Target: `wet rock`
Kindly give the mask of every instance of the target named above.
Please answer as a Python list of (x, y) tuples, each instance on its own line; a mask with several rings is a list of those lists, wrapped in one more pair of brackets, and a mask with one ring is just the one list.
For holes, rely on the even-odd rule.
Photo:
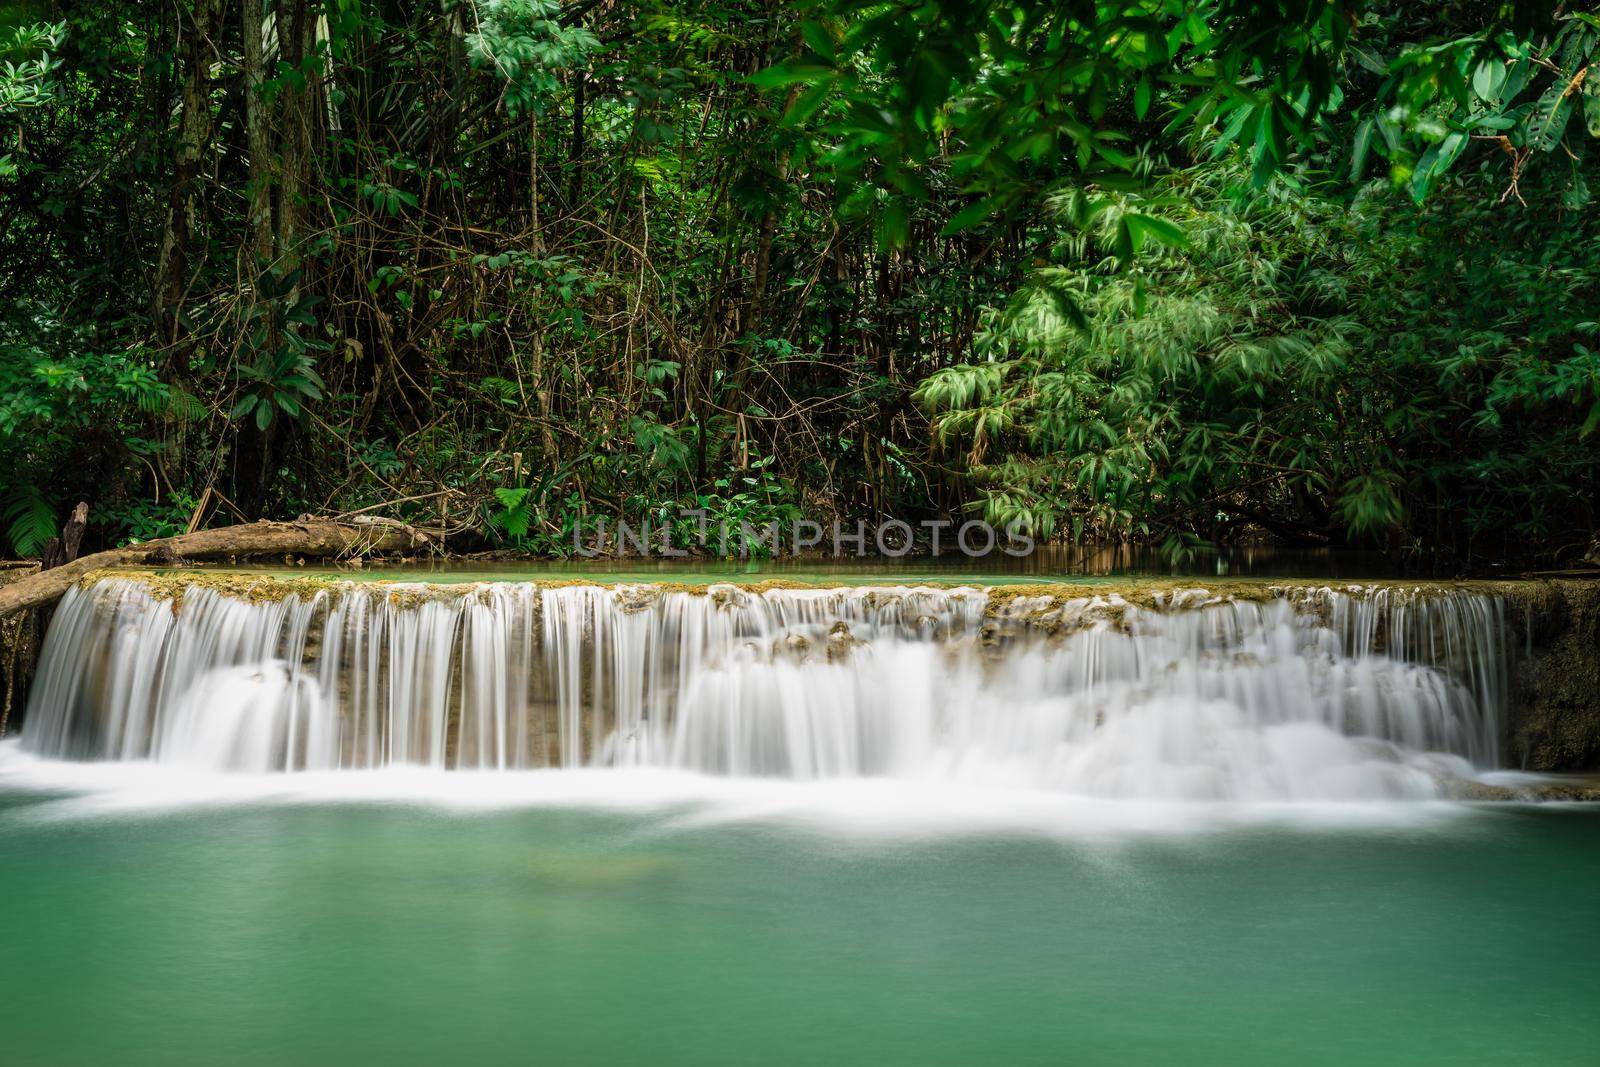
[(1514, 801), (1519, 799), (1515, 791), (1509, 788), (1471, 780), (1456, 780), (1445, 783), (1445, 795), (1450, 799), (1470, 801)]
[(1446, 795), (1452, 799), (1471, 801), (1514, 802), (1600, 802), (1600, 780), (1592, 777), (1552, 777), (1541, 780), (1516, 781), (1507, 784), (1493, 783), (1474, 780), (1457, 780), (1446, 783)]
[(986, 654), (993, 654), (1002, 648), (1008, 635), (1008, 627), (1000, 621), (995, 619), (989, 619), (984, 622), (979, 630), (978, 639), (980, 649)]
[(864, 646), (866, 642), (854, 636), (847, 624), (841, 621), (835, 623), (830, 630), (826, 642), (826, 652), (829, 663), (846, 663), (852, 656), (856, 648)]
[(804, 663), (809, 659), (811, 648), (811, 643), (805, 636), (795, 633), (791, 633), (781, 636), (775, 643), (774, 652), (776, 657), (781, 657), (797, 664)]
[[(43, 627), (40, 611), (25, 611), (0, 620), (0, 735), (4, 735), (13, 719), (19, 719), (36, 668)], [(37, 568), (30, 566), (0, 565), (0, 586), (30, 576)]]
[(651, 585), (633, 585), (617, 586), (614, 591), (615, 603), (624, 614), (634, 614), (652, 609), (663, 597), (663, 588), (659, 585)]
[(749, 594), (738, 586), (727, 583), (721, 583), (708, 586), (705, 593), (717, 607), (724, 609), (738, 608), (744, 606)]
[(1555, 772), (1600, 770), (1600, 581), (1564, 580), (1560, 581), (1510, 583), (1508, 618), (1522, 651), (1516, 666), (1508, 719), (1505, 725), (1507, 764), (1532, 771)]

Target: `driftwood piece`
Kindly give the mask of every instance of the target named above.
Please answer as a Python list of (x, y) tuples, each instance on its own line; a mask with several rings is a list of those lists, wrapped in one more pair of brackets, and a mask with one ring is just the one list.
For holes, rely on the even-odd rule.
[(168, 564), (180, 561), (290, 555), (323, 558), (428, 549), (434, 542), (426, 534), (408, 527), (373, 524), (358, 525), (325, 521), (281, 522), (260, 522), (195, 532), (96, 553), (47, 571), (42, 571), (0, 589), (0, 618), (53, 603), (86, 573), (105, 568), (144, 564)]
[(64, 565), (77, 559), (83, 535), (87, 524), (89, 507), (87, 502), (79, 502), (74, 508), (68, 521), (63, 528), (60, 539), (61, 555), (58, 565)]

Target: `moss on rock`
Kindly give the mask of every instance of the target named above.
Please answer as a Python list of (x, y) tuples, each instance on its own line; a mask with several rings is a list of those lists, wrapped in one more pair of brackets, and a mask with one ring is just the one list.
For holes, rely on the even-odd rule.
[[(26, 610), (0, 620), (0, 736), (4, 735), (12, 722), (20, 717), (37, 665), (43, 628), (40, 610)], [(28, 577), (37, 571), (37, 564), (0, 564), (0, 586)]]
[(1507, 753), (1511, 764), (1538, 771), (1583, 771), (1600, 769), (1600, 581), (1564, 580), (1508, 584), (1509, 621), (1520, 645), (1507, 732)]
[(243, 571), (171, 570), (152, 568), (121, 568), (88, 572), (77, 581), (80, 588), (88, 589), (105, 580), (127, 580), (139, 583), (153, 598), (173, 601), (176, 608), (180, 607), (186, 592), (194, 588), (208, 589), (233, 598), (253, 603), (279, 602), (295, 595), (305, 600), (336, 589), (348, 581), (335, 573), (283, 577)]

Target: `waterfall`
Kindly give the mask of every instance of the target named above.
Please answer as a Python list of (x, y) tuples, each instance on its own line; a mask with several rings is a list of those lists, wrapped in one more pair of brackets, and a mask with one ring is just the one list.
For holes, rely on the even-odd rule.
[(45, 758), (171, 762), (231, 771), (328, 771), (401, 765), (499, 771), (562, 767), (653, 767), (717, 775), (819, 780), (868, 776), (1046, 789), (1104, 797), (1255, 799), (1426, 797), (1497, 759), (1497, 713), (1508, 695), (1504, 608), (1498, 597), (1457, 590), (1288, 587), (1263, 598), (1233, 599), (1193, 590), (1131, 601), (1115, 594), (991, 595), (980, 589), (884, 588), (738, 590), (511, 582), (452, 587), (332, 582), (270, 602), (238, 598), (196, 582), (171, 599), (137, 579), (117, 577), (68, 591), (48, 632), (24, 722), (22, 746)]

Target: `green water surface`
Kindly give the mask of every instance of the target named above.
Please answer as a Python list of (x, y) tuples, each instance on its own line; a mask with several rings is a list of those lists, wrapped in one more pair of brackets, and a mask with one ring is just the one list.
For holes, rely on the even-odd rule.
[(1062, 840), (1025, 833), (858, 835), (758, 820), (708, 823), (652, 813), (562, 809), (467, 811), (369, 803), (208, 806), (172, 811), (61, 816), (51, 799), (0, 796), (0, 1062), (7, 1065), (812, 1064), (1594, 1064), (1600, 1056), (1600, 811), (1578, 808), (1480, 807), (1434, 823), (1331, 830), (1266, 824), (1210, 833)]

